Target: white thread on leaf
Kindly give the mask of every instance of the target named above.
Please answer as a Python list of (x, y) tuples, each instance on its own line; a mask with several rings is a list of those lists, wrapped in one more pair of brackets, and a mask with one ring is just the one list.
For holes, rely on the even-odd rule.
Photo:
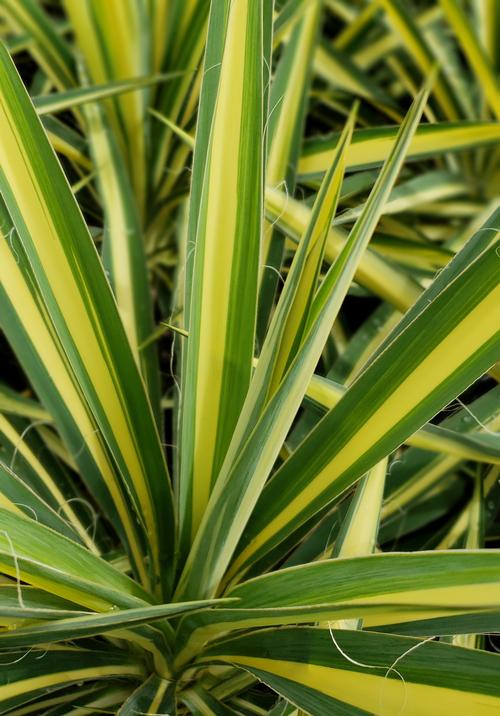
[(35, 521), (38, 522), (38, 517), (34, 508), (28, 504), (16, 502), (14, 503), (17, 507), (24, 508), (30, 511), (34, 516)]
[[(0, 662), (0, 666), (8, 666), (16, 664), (23, 660), (28, 654), (30, 654), (34, 647), (30, 647), (29, 649), (18, 658), (8, 662)], [(19, 652), (14, 652), (17, 653)]]
[(77, 502), (81, 504), (86, 507), (89, 513), (91, 518), (91, 522), (85, 529), (88, 535), (89, 530), (92, 528), (92, 533), (91, 538), (94, 542), (96, 536), (97, 528), (97, 524), (99, 519), (99, 515), (89, 501), (84, 498), (77, 496), (68, 499), (59, 505), (57, 510), (57, 514), (60, 515), (60, 511), (64, 509), (64, 505), (68, 505), (73, 502)]
[(277, 224), (285, 213), (288, 207), (289, 198), (289, 194), (287, 184), (285, 179), (280, 182), (273, 188), (277, 190), (283, 187), (286, 199), (285, 197), (285, 202), (283, 207), (280, 213), (270, 224), (267, 231), (271, 232), (276, 224)]
[(14, 247), (14, 242), (15, 228), (16, 227), (12, 226), (8, 233), (5, 236), (9, 243), (11, 248), (11, 250), (14, 256), (15, 261), (19, 266), (20, 260), (19, 254)]
[(374, 670), (386, 669), (384, 677), (384, 682), (381, 687), (379, 708), (381, 716), (383, 713), (383, 687), (386, 680), (391, 672), (396, 674), (402, 680), (405, 690), (403, 704), (399, 712), (401, 714), (406, 706), (407, 700), (407, 692), (404, 676), (394, 667), (400, 662), (409, 654), (421, 646), (435, 639), (434, 635), (416, 643), (395, 659), (395, 661), (387, 668), (382, 666), (364, 663), (356, 660), (349, 656), (339, 645), (333, 633), (331, 622), (328, 622), (328, 627), (331, 639), (338, 652), (349, 662), (358, 667)]
[(73, 460), (75, 460), (81, 455), (84, 450), (86, 446), (86, 441), (85, 439), (86, 435), (91, 434), (97, 434), (101, 431), (97, 428), (89, 432), (82, 435), (83, 438), (82, 443), (80, 447), (76, 452), (77, 453), (70, 453), (71, 456)]
[(222, 66), (222, 62), (219, 62), (209, 67), (204, 70), (204, 76), (210, 71), (218, 67)]
[(19, 449), (20, 445), (23, 441), (28, 432), (34, 427), (41, 425), (45, 425), (50, 424), (51, 421), (47, 420), (38, 420), (31, 423), (23, 430), (16, 444), (9, 466), (12, 471)]
[(456, 398), (457, 403), (458, 402), (483, 430), (489, 434), (496, 436), (499, 434), (491, 430), (483, 423), (479, 419), (469, 408), (469, 407), (458, 398)]
[(263, 268), (266, 269), (270, 270), (276, 273), (279, 279), (284, 286), (285, 282), (285, 281), (283, 277), (277, 268), (271, 265), (267, 264), (263, 264)]
[[(404, 687), (404, 699), (403, 704), (399, 712), (401, 714), (403, 713), (407, 703), (407, 690), (406, 683), (403, 676), (395, 667), (402, 659), (421, 646), (435, 639), (435, 636), (431, 636), (413, 645), (402, 654), (398, 656), (391, 666), (387, 670), (384, 676), (384, 682), (388, 677), (388, 675), (392, 672), (396, 673), (402, 680)], [(382, 692), (381, 690), (380, 699), (380, 707), (381, 715), (383, 712), (383, 705)]]
[(282, 95), (275, 103), (272, 108), (270, 112), (268, 113), (263, 129), (263, 133), (264, 137), (267, 134), (268, 126), (269, 121), (275, 110), (282, 101), (284, 97), (284, 95)]
[(0, 530), (0, 533), (5, 535), (10, 548), (11, 553), (13, 560), (16, 578), (16, 584), (18, 600), (19, 605), (21, 609), (26, 609), (22, 594), (21, 581), (21, 574), (18, 561), (17, 555), (16, 555), (12, 541), (9, 535), (6, 530)]
[(381, 669), (385, 667), (383, 667), (376, 665), (372, 665), (356, 661), (347, 654), (340, 646), (336, 640), (333, 633), (333, 632), (330, 620), (328, 623), (329, 632), (333, 643), (341, 655), (348, 661), (354, 665), (359, 666), (363, 668), (374, 669)]

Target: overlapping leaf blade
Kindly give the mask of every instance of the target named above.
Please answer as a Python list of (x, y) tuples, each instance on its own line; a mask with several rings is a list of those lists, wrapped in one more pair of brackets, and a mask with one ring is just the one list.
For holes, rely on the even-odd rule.
[(406, 713), (417, 715), (424, 712), (437, 716), (447, 711), (465, 716), (472, 712), (479, 714), (495, 714), (500, 700), (500, 689), (495, 676), (500, 660), (498, 655), (436, 643), (425, 643), (414, 639), (349, 630), (332, 632), (328, 629), (290, 628), (279, 630), (262, 631), (223, 642), (210, 649), (208, 657), (242, 666), (307, 712), (325, 716), (335, 712), (347, 715), (376, 713), (381, 710), (388, 714), (398, 714), (403, 708)]
[[(199, 128), (195, 148), (188, 243), (193, 269), (187, 268), (189, 337), (183, 373), (182, 398), (180, 504), (183, 542), (193, 538), (199, 525), (249, 384), (255, 332), (257, 285), (262, 218), (264, 96), (264, 22), (269, 21), (269, 3), (237, 0), (231, 4), (222, 1), (212, 3), (205, 77), (201, 97), (201, 118), (208, 117)], [(221, 66), (214, 77), (211, 70), (214, 50), (219, 52)]]
[[(52, 375), (52, 379), (74, 410), (90, 412), (116, 463), (122, 484), (131, 498), (139, 519), (150, 528), (153, 584), (156, 590), (160, 580), (160, 541), (162, 556), (161, 578), (168, 592), (168, 568), (165, 561), (174, 549), (174, 521), (168, 474), (150, 407), (103, 271), (90, 236), (67, 183), (13, 65), (5, 50), (0, 47), (0, 57), (2, 65), (1, 120), (3, 138), (1, 158), (1, 191), (30, 266), (23, 272), (18, 268), (13, 275), (6, 260), (17, 267), (13, 245), (2, 241), (2, 284), (9, 301), (22, 290), (31, 296), (30, 305), (16, 301), (16, 320), (30, 330), (30, 314), (36, 309), (41, 331), (49, 332), (68, 362), (63, 373)], [(170, 514), (159, 529), (158, 508)], [(43, 369), (50, 372), (55, 367), (42, 360)], [(37, 351), (44, 349), (35, 338), (33, 342)], [(64, 384), (72, 380), (71, 396)], [(37, 147), (37, 155), (29, 151), (34, 142)], [(141, 421), (132, 419), (133, 414), (141, 414)], [(136, 567), (141, 568), (137, 558)]]

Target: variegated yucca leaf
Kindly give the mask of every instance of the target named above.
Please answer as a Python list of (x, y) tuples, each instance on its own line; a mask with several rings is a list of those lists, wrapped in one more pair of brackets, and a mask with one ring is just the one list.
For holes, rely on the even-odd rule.
[[(424, 158), (447, 152), (459, 151), (464, 149), (491, 144), (496, 145), (500, 140), (500, 129), (497, 122), (476, 123), (463, 121), (455, 123), (422, 124), (417, 131), (408, 152), (410, 159)], [(360, 129), (354, 135), (350, 151), (347, 155), (347, 165), (353, 169), (360, 169), (380, 164), (395, 141), (397, 128), (383, 127), (379, 128)], [(337, 140), (335, 136), (312, 140), (306, 145), (298, 167), (299, 175), (305, 179), (310, 179), (325, 171)]]
[[(2, 48), (1, 57), (3, 72), (0, 121), (2, 125), (1, 192), (14, 226), (6, 232), (2, 247), (2, 290), (5, 304), (13, 309), (13, 330), (31, 333), (37, 350), (37, 370), (58, 387), (61, 411), (70, 411), (77, 420), (78, 410), (82, 415), (80, 426), (83, 442), (93, 444), (90, 450), (102, 464), (107, 488), (115, 491), (117, 507), (121, 503), (121, 523), (126, 531), (137, 570), (147, 582), (136, 523), (125, 503), (130, 498), (143, 529), (149, 529), (151, 539), (151, 578), (158, 585), (168, 574), (160, 574), (160, 543), (173, 545), (173, 516), (166, 466), (149, 404), (122, 327), (103, 270), (80, 212), (10, 59)], [(141, 421), (133, 420), (130, 411), (134, 403), (142, 411)], [(148, 435), (149, 449), (137, 433), (141, 431)], [(161, 530), (151, 526), (159, 523), (159, 514), (163, 514)], [(29, 146), (37, 144), (37, 154), (30, 153)], [(18, 249), (14, 242), (14, 227), (19, 238)], [(21, 268), (21, 254), (25, 263), (24, 273)], [(65, 365), (57, 370), (56, 360)], [(14, 308), (14, 295), (19, 299)]]
[[(260, 510), (256, 505), (256, 518), (243, 536), (241, 553), (233, 566), (233, 574), (278, 544), (288, 534), (343, 491), (382, 457), (398, 447), (408, 434), (452, 399), (492, 365), (500, 349), (500, 333), (495, 322), (489, 320), (500, 298), (497, 269), (499, 230), (497, 238), (468, 266), (407, 325), (372, 363), (283, 465), (262, 494)], [(460, 339), (461, 355), (457, 348), (452, 358), (446, 345), (455, 339)], [(370, 396), (370, 409), (358, 399), (360, 395)], [(363, 417), (356, 417), (356, 410), (362, 411)], [(337, 425), (334, 437), (327, 437)], [(419, 338), (419, 349), (415, 348), (417, 334)], [(378, 383), (378, 375), (383, 375), (383, 382)], [(443, 320), (444, 310), (448, 320)]]
[[(187, 312), (189, 334), (183, 374), (180, 473), (180, 509), (182, 534), (195, 536), (249, 384), (253, 353), (258, 267), (262, 217), (264, 103), (264, 71), (265, 49), (262, 28), (269, 11), (266, 4), (237, 0), (232, 3), (213, 3), (209, 36), (218, 34), (226, 37), (216, 69), (219, 75), (215, 83), (210, 76), (212, 57), (205, 57), (205, 81), (202, 87), (201, 112), (205, 103), (212, 108), (208, 138), (204, 132), (198, 136), (194, 152), (193, 182), (202, 187), (191, 198), (188, 240), (194, 243), (186, 270), (189, 274)], [(228, 271), (220, 272), (221, 265), (227, 267)]]
[(0, 6), (0, 714), (11, 716), (103, 713), (184, 716), (369, 716), (492, 716), (499, 711), (500, 553), (500, 124), (500, 8), (496, 0), (373, 0), (3, 0)]
[(207, 659), (238, 665), (248, 670), (283, 696), (307, 712), (324, 716), (337, 712), (346, 714), (377, 713), (398, 714), (403, 709), (405, 713), (419, 715), (424, 712), (437, 715), (444, 713), (467, 714), (472, 712), (492, 714), (498, 709), (500, 691), (494, 677), (500, 661), (498, 655), (477, 652), (444, 644), (424, 642), (415, 639), (356, 631), (333, 631), (328, 628), (295, 628), (262, 631), (219, 643), (208, 652)]

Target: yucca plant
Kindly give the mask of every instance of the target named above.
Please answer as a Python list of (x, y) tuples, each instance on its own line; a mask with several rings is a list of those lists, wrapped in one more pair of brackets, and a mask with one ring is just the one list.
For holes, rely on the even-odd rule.
[(0, 6), (0, 321), (4, 336), (0, 416), (0, 714), (46, 714), (353, 715), (478, 716), (500, 710), (500, 658), (494, 634), (500, 630), (500, 468), (499, 273), (500, 259), (500, 88), (500, 4), (492, 0), (404, 3), (396, 0), (2, 0)]

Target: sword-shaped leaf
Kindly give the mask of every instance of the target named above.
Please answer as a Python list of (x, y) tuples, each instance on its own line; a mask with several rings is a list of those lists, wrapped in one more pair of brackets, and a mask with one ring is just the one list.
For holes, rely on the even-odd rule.
[(467, 716), (472, 713), (482, 716), (493, 716), (500, 708), (500, 684), (496, 676), (500, 663), (499, 655), (439, 643), (353, 630), (346, 631), (303, 627), (261, 631), (221, 642), (208, 651), (205, 659), (237, 665), (249, 671), (308, 713), (318, 716), (329, 716), (334, 713), (352, 716), (379, 713), (395, 716), (402, 712), (411, 716), (419, 716), (424, 712), (430, 716), (441, 716), (445, 713)]
[[(147, 527), (151, 558), (150, 587), (158, 590), (161, 582), (167, 592), (173, 564), (166, 565), (174, 549), (174, 521), (169, 479), (159, 436), (144, 388), (95, 247), (65, 177), (12, 62), (4, 48), (0, 46), (0, 128), (2, 135), (0, 155), (0, 190), (19, 237), (18, 254), (13, 243), (4, 238), (0, 244), (2, 256), (0, 272), (3, 291), (15, 315), (18, 350), (31, 362), (30, 345), (20, 334), (21, 326), (31, 337), (35, 349), (43, 355), (39, 369), (50, 374), (52, 382), (66, 403), (59, 409), (84, 414), (86, 423), (93, 422), (100, 434), (97, 439), (85, 434), (85, 442), (95, 440), (103, 451), (100, 435), (117, 467), (108, 464), (111, 474), (108, 479), (116, 486), (119, 482), (134, 506), (137, 518)], [(131, 546), (135, 543), (137, 568), (142, 570), (142, 581), (148, 581), (133, 525), (128, 530)], [(64, 369), (57, 372), (48, 355), (50, 349)], [(122, 510), (122, 519), (130, 521), (131, 515)], [(27, 256), (21, 267), (20, 253)]]
[(288, 535), (357, 480), (373, 465), (400, 445), (404, 440), (491, 366), (498, 355), (500, 340), (498, 321), (491, 321), (500, 293), (497, 278), (499, 232), (488, 247), (470, 264), (464, 259), (463, 271), (436, 296), (429, 287), (432, 298), (426, 306), (425, 294), (412, 322), (408, 321), (402, 331), (395, 328), (396, 336), (349, 388), (342, 399), (323, 419), (283, 465), (266, 487), (241, 542), (240, 553), (230, 572), (235, 575), (278, 544)]

